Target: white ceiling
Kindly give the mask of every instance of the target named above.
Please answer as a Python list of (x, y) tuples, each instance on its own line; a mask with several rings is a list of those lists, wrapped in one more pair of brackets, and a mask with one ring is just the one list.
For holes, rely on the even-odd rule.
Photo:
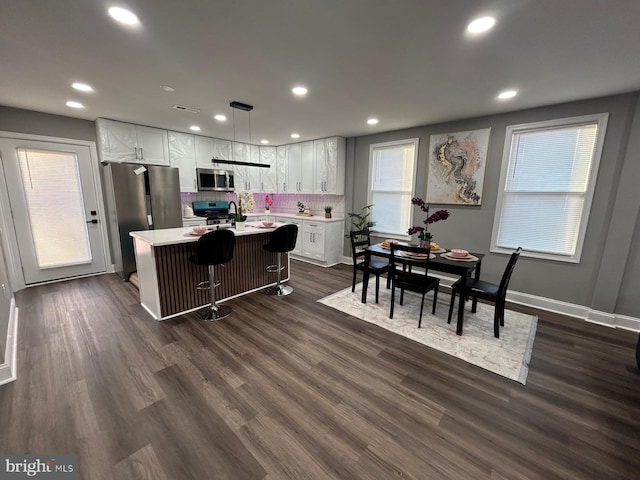
[[(98, 0), (0, 0), (0, 103), (4, 105), (88, 119), (102, 117), (188, 132), (191, 124), (201, 125), (203, 135), (233, 139), (232, 111), (236, 112), (236, 140), (248, 142), (250, 122), (252, 144), (266, 137), (273, 144), (291, 143), (290, 132), (299, 132), (302, 140), (336, 135), (353, 136), (630, 91), (640, 90), (640, 0), (191, 0), (124, 0), (116, 4), (132, 9), (142, 21), (138, 28), (128, 28), (114, 22), (105, 12), (115, 2)], [(472, 38), (464, 32), (468, 21), (486, 13), (495, 16), (498, 22), (492, 32)], [(516, 88), (521, 93), (512, 101), (496, 102), (495, 95), (505, 88)], [(86, 95), (71, 89), (72, 81), (89, 82), (96, 91)], [(251, 115), (228, 107), (234, 99), (255, 106)], [(296, 84), (305, 84), (310, 90), (305, 98), (294, 97), (289, 90)], [(197, 114), (172, 110), (174, 103), (202, 110)], [(66, 100), (78, 100), (87, 107), (80, 111), (65, 107)], [(222, 125), (211, 117), (217, 113), (225, 113), (230, 121)], [(366, 120), (373, 115), (381, 120), (377, 126), (368, 126)], [(159, 85), (172, 85), (176, 92), (162, 92)]]

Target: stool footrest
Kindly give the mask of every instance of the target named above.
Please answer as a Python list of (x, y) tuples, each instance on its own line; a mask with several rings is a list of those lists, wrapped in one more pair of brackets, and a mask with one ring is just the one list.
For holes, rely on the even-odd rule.
[[(196, 287), (197, 290), (210, 290), (210, 281), (206, 280), (208, 281), (203, 281), (198, 283)], [(215, 283), (215, 287), (217, 287), (221, 285), (221, 283), (222, 282), (218, 281)]]
[(279, 267), (278, 269), (278, 265), (275, 264), (267, 266), (266, 271), (269, 273), (276, 273), (285, 269), (284, 265)]

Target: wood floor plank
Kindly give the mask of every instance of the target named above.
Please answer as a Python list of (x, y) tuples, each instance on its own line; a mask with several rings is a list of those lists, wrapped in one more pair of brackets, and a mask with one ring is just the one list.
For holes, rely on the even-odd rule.
[(161, 322), (153, 321), (139, 303), (135, 287), (110, 274), (32, 287), (15, 294), (20, 313), (18, 344), (18, 380), (0, 387), (0, 451), (4, 453), (78, 453), (82, 479), (250, 479), (491, 479), (496, 480), (571, 479), (637, 479), (640, 466), (640, 373), (635, 364), (636, 333), (602, 327), (569, 317), (515, 305), (509, 307), (540, 317), (526, 386), (519, 384), (316, 302), (319, 298), (351, 286), (351, 267), (342, 265), (326, 269), (292, 260), (290, 282), (295, 292), (284, 299), (257, 292), (225, 302), (233, 308), (232, 315), (221, 322), (203, 322), (197, 312)]

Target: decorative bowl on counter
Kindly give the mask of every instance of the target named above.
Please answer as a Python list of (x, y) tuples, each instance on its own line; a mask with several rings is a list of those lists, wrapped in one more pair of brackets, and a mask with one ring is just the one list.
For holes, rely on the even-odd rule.
[(268, 228), (272, 227), (274, 224), (274, 222), (268, 221), (263, 221), (262, 224), (263, 227)]
[(207, 232), (208, 229), (205, 227), (194, 227), (192, 230), (195, 234), (202, 235)]

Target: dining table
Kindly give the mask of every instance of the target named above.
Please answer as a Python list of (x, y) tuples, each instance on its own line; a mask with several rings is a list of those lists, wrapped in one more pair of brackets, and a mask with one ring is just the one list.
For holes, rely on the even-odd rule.
[[(467, 279), (472, 273), (477, 281), (480, 277), (481, 265), (484, 254), (471, 252), (469, 254), (476, 258), (471, 260), (452, 260), (444, 257), (439, 253), (432, 253), (428, 266), (429, 269), (459, 276), (461, 280), (460, 292), (464, 292), (466, 285)], [(364, 263), (364, 271), (362, 291), (362, 303), (367, 303), (367, 290), (369, 278), (369, 266), (372, 256), (391, 258), (391, 252), (389, 248), (382, 247), (380, 244), (375, 244), (365, 248)], [(459, 299), (456, 332), (457, 335), (462, 335), (464, 317), (465, 295), (461, 294)], [(473, 298), (472, 311), (475, 312), (477, 305), (477, 299)]]

